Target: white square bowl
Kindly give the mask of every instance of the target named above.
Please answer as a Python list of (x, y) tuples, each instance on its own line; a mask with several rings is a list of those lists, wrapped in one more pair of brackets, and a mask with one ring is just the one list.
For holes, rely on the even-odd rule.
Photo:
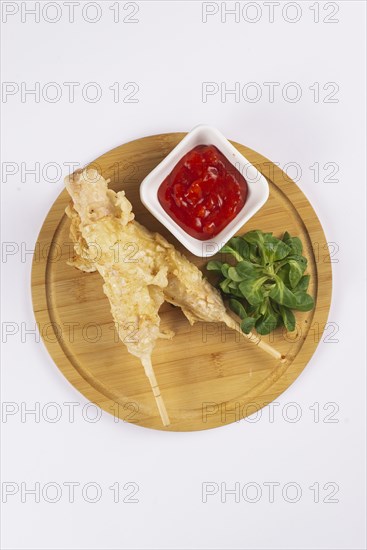
[[(265, 203), (269, 195), (269, 189), (267, 180), (216, 128), (205, 125), (199, 125), (189, 132), (171, 152), (145, 177), (140, 186), (140, 197), (143, 204), (190, 252), (199, 257), (209, 257), (214, 255)], [(247, 182), (248, 192), (245, 204), (232, 221), (216, 236), (205, 241), (194, 238), (178, 225), (164, 209), (158, 200), (158, 190), (161, 184), (170, 173), (183, 156), (198, 145), (214, 145), (242, 174)]]

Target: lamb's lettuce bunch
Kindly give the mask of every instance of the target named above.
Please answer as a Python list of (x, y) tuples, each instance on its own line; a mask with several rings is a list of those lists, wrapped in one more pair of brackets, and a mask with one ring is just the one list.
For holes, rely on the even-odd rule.
[(221, 253), (232, 255), (237, 262), (232, 265), (226, 262), (216, 261), (210, 261), (207, 265), (208, 270), (217, 272), (220, 276), (218, 283), (219, 288), (229, 300), (229, 306), (241, 319), (241, 329), (248, 334), (254, 327), (260, 335), (268, 334), (278, 326), (284, 325), (288, 331), (294, 331), (296, 321), (292, 310), (309, 311), (314, 307), (314, 300), (307, 292), (310, 276), (304, 274), (307, 267), (307, 260), (302, 254), (302, 243), (298, 237), (292, 237), (287, 231), (281, 240), (275, 237), (270, 233), (265, 233), (259, 230), (255, 230), (238, 237), (234, 237), (221, 249)]

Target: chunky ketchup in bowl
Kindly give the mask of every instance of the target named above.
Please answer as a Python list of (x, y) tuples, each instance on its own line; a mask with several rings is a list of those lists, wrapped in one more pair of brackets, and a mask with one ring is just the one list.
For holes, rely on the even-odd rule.
[(246, 201), (248, 190), (247, 182), (242, 175), (214, 145), (198, 145), (183, 156), (163, 182), (158, 189), (158, 199), (161, 205), (174, 221), (190, 235), (199, 240), (207, 240), (219, 234), (236, 216), (243, 207)]

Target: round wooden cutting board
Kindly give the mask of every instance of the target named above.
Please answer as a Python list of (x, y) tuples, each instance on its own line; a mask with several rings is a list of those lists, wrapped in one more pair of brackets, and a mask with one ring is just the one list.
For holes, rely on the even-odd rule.
[[(283, 172), (263, 156), (240, 144), (232, 143), (269, 180), (270, 196), (266, 204), (238, 233), (254, 229), (273, 232), (279, 238), (285, 230), (302, 239), (311, 279), (309, 291), (315, 298), (316, 307), (312, 312), (296, 312), (297, 330), (289, 335), (281, 328), (262, 338), (288, 357), (286, 363), (280, 363), (238, 334), (219, 324), (200, 323), (190, 326), (180, 309), (165, 303), (160, 310), (162, 328), (175, 330), (173, 340), (158, 340), (153, 356), (153, 366), (172, 424), (167, 428), (163, 428), (148, 381), (138, 359), (130, 355), (117, 337), (108, 301), (102, 290), (102, 279), (98, 273), (84, 273), (66, 264), (74, 251), (69, 234), (69, 221), (64, 212), (70, 198), (65, 189), (54, 203), (41, 229), (33, 261), (32, 278), (33, 305), (40, 332), (51, 357), (68, 380), (89, 400), (120, 419), (151, 428), (179, 431), (200, 430), (222, 426), (252, 414), (275, 399), (297, 378), (315, 351), (326, 324), (331, 298), (331, 267), (327, 243), (320, 223), (311, 205), (295, 183)], [(120, 146), (97, 159), (92, 165), (98, 168), (106, 178), (111, 178), (110, 186), (115, 190), (125, 189), (127, 197), (132, 203), (136, 219), (150, 229), (161, 233), (193, 262), (203, 269), (207, 261), (191, 255), (176, 240), (143, 206), (139, 198), (139, 183), (171, 150), (185, 136), (184, 132), (145, 137)]]

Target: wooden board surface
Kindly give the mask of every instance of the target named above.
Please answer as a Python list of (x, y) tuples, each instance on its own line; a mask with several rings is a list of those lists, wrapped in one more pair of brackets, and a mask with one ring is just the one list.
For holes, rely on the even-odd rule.
[[(285, 230), (301, 238), (309, 265), (307, 272), (311, 274), (310, 293), (315, 297), (316, 307), (312, 312), (296, 312), (297, 326), (295, 333), (287, 334), (282, 328), (263, 338), (288, 357), (285, 364), (276, 361), (238, 334), (218, 324), (198, 323), (191, 327), (179, 308), (166, 304), (161, 307), (162, 328), (172, 328), (176, 334), (172, 340), (159, 340), (153, 354), (153, 362), (157, 378), (171, 421), (169, 428), (163, 428), (148, 381), (138, 360), (129, 354), (117, 337), (109, 308), (109, 303), (102, 290), (102, 279), (98, 273), (83, 273), (67, 265), (66, 261), (72, 254), (72, 244), (69, 235), (69, 221), (63, 212), (70, 199), (64, 190), (52, 206), (40, 232), (33, 261), (32, 278), (33, 306), (41, 335), (55, 363), (67, 378), (88, 400), (121, 419), (151, 428), (181, 431), (199, 430), (222, 426), (252, 414), (278, 397), (299, 375), (316, 349), (326, 323), (331, 299), (331, 267), (327, 244), (321, 225), (311, 205), (295, 183), (283, 172), (262, 155), (240, 144), (232, 144), (267, 177), (270, 187), (269, 201), (238, 233), (254, 229), (273, 232), (279, 238)], [(188, 253), (176, 240), (142, 205), (139, 198), (139, 183), (168, 153), (185, 136), (184, 132), (145, 137), (120, 146), (103, 155), (92, 164), (111, 180), (110, 186), (115, 190), (125, 189), (137, 219), (151, 230), (158, 231), (202, 269), (207, 262)]]

